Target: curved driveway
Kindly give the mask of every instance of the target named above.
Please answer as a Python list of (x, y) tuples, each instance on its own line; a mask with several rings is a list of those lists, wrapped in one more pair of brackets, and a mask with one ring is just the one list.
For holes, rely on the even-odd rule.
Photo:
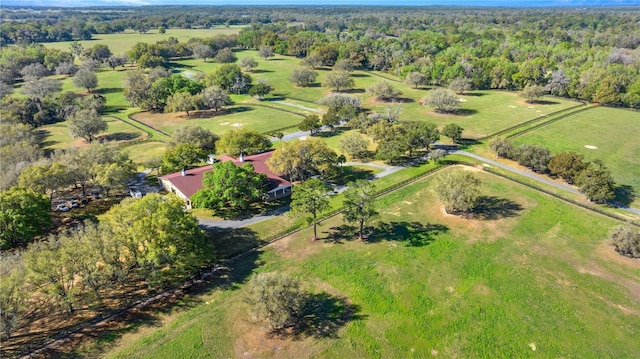
[[(527, 171), (525, 171), (506, 165), (488, 158), (464, 151), (460, 150), (453, 150), (448, 153), (459, 154), (479, 160), (489, 165), (501, 168), (508, 171), (521, 175), (534, 180), (554, 187), (559, 189), (583, 196), (585, 196), (573, 187), (566, 184), (555, 182), (543, 177), (537, 176)], [(608, 202), (609, 205), (626, 211), (640, 216), (640, 209), (626, 206), (616, 202)]]

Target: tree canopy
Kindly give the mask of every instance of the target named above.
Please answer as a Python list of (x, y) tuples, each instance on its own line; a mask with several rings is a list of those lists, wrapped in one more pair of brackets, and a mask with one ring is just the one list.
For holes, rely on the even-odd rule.
[(168, 143), (169, 147), (174, 147), (180, 144), (193, 144), (205, 151), (209, 153), (215, 153), (215, 144), (219, 137), (210, 131), (199, 126), (193, 125), (180, 126), (172, 133)]
[(216, 85), (225, 90), (239, 94), (248, 91), (252, 83), (252, 78), (247, 74), (242, 73), (240, 67), (232, 63), (230, 64), (225, 64), (219, 67), (216, 71), (205, 74), (204, 81), (205, 85), (210, 86)]
[(89, 93), (98, 86), (98, 82), (97, 75), (93, 71), (85, 69), (79, 69), (75, 74), (73, 78), (73, 83), (78, 87), (82, 88), (86, 88)]
[(180, 143), (166, 150), (162, 162), (162, 171), (166, 173), (190, 168), (204, 161), (208, 154), (198, 144), (189, 142), (190, 143)]
[(355, 86), (355, 82), (348, 72), (344, 71), (330, 71), (325, 77), (323, 84), (324, 87), (332, 88), (336, 91), (341, 91)]
[(441, 201), (444, 201), (445, 209), (448, 213), (457, 214), (462, 214), (471, 212), (476, 205), (479, 194), (479, 189), (480, 182), (470, 171), (457, 170), (452, 171), (446, 171), (440, 174), (435, 178), (434, 185), (434, 189)]
[(247, 285), (247, 293), (244, 301), (249, 304), (250, 310), (256, 317), (267, 321), (272, 329), (281, 329), (295, 324), (302, 319), (305, 307), (307, 297), (300, 287), (300, 281), (287, 275), (276, 272), (269, 272), (265, 273), (259, 273), (252, 276)]
[(240, 154), (248, 155), (271, 149), (271, 143), (268, 137), (253, 130), (247, 129), (238, 129), (229, 131), (222, 135), (217, 144), (217, 149), (219, 153), (224, 153), (237, 158)]
[(329, 208), (328, 192), (330, 189), (324, 182), (316, 178), (311, 178), (298, 185), (294, 186), (292, 191), (291, 212), (291, 216), (304, 218), (307, 223), (313, 225), (313, 240), (317, 240), (317, 227), (321, 214)]
[(338, 155), (321, 140), (313, 138), (309, 138), (305, 140), (296, 140), (284, 142), (276, 149), (271, 157), (267, 160), (267, 164), (274, 173), (279, 173), (286, 174), (292, 180), (303, 180), (315, 175), (329, 174), (333, 168), (338, 162)]
[(50, 212), (51, 208), (51, 201), (45, 195), (33, 192), (23, 188), (17, 187), (12, 187), (11, 189), (0, 192), (0, 249), (6, 249), (27, 243), (40, 234), (52, 224)]
[(422, 100), (425, 105), (432, 107), (438, 112), (445, 112), (443, 113), (453, 112), (457, 111), (460, 105), (460, 103), (451, 90), (441, 88), (437, 88), (430, 91)]
[(266, 192), (267, 176), (263, 174), (256, 173), (251, 163), (245, 163), (240, 166), (229, 161), (214, 164), (212, 171), (204, 172), (202, 182), (203, 188), (194, 194), (191, 199), (193, 206), (197, 208), (206, 208), (218, 211), (224, 211), (225, 209), (238, 210), (248, 209), (252, 204), (261, 200)]
[(344, 193), (343, 211), (342, 213), (345, 220), (350, 223), (356, 222), (358, 225), (359, 238), (362, 242), (365, 238), (364, 231), (366, 223), (379, 214), (378, 213), (375, 208), (375, 187), (372, 182), (364, 180), (356, 180), (358, 181), (349, 183)]
[(71, 115), (68, 122), (69, 131), (73, 137), (80, 137), (84, 139), (88, 142), (92, 142), (99, 133), (104, 131), (108, 128), (108, 124), (95, 110), (89, 109), (81, 109)]
[(151, 193), (141, 198), (128, 198), (110, 209), (104, 220), (115, 237), (122, 241), (123, 247), (123, 256), (139, 266), (142, 274), (151, 283), (158, 284), (164, 280), (168, 280), (177, 274), (183, 274), (203, 265), (210, 255), (203, 231), (199, 228), (197, 219), (189, 213), (184, 210), (184, 202), (173, 194), (165, 196), (155, 193)]

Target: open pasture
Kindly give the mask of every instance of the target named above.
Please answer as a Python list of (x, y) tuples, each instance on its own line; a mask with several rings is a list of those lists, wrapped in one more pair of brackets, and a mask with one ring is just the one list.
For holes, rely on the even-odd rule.
[[(171, 28), (167, 29), (165, 34), (158, 33), (157, 29), (152, 29), (143, 34), (133, 30), (129, 29), (121, 33), (107, 34), (95, 34), (92, 40), (78, 41), (85, 49), (90, 48), (98, 44), (108, 45), (113, 54), (124, 54), (130, 50), (138, 42), (156, 43), (157, 41), (166, 40), (172, 37), (176, 38), (181, 42), (186, 42), (192, 38), (200, 38), (211, 37), (220, 34), (237, 34), (243, 26), (230, 26), (228, 29), (223, 26), (217, 26), (212, 29), (185, 29)], [(42, 44), (49, 48), (53, 48), (68, 51), (72, 42), (52, 42)]]
[[(456, 123), (465, 128), (464, 137), (471, 138), (479, 138), (520, 123), (578, 105), (577, 102), (555, 97), (546, 97), (540, 104), (529, 104), (515, 92), (497, 91), (476, 91), (460, 96), (461, 110), (456, 114), (439, 114), (418, 103), (428, 92), (427, 88), (414, 89), (410, 85), (397, 81), (391, 81), (392, 76), (372, 71), (355, 71), (351, 74), (355, 82), (355, 87), (344, 92), (362, 98), (364, 109), (383, 112), (387, 106), (401, 106), (400, 118), (404, 120), (433, 122), (442, 127), (449, 123)], [(274, 89), (273, 96), (287, 101), (298, 100), (305, 106), (318, 108), (315, 103), (327, 94), (331, 93), (331, 89), (320, 86), (330, 68), (315, 69), (318, 74), (317, 83), (308, 87), (296, 87), (288, 80), (292, 69), (300, 65), (300, 59), (284, 56), (276, 56), (267, 60), (258, 57), (256, 51), (237, 51), (238, 58), (250, 56), (255, 57), (259, 64), (251, 75), (254, 79), (265, 78)], [(381, 80), (390, 81), (392, 85), (402, 91), (402, 100), (397, 102), (379, 102), (366, 93), (367, 87)], [(177, 62), (182, 71), (212, 72), (216, 70), (221, 64), (199, 60), (183, 60)]]
[(554, 153), (573, 151), (583, 154), (586, 160), (601, 160), (611, 171), (616, 182), (623, 185), (633, 186), (636, 193), (640, 193), (640, 140), (640, 112), (631, 110), (602, 107), (595, 107), (587, 111), (584, 111), (528, 133), (514, 139), (514, 144), (539, 144), (547, 147)]
[[(84, 139), (72, 137), (67, 126), (67, 121), (39, 127), (38, 132), (43, 136), (45, 149), (52, 150), (66, 149), (72, 147), (84, 146), (89, 144)], [(116, 143), (134, 140), (145, 139), (148, 134), (114, 117), (107, 116), (103, 118), (107, 121), (108, 127), (106, 131), (101, 133), (97, 136), (97, 141), (102, 141), (106, 143)]]
[(191, 112), (189, 117), (184, 112), (165, 114), (144, 112), (132, 116), (137, 120), (155, 128), (171, 133), (178, 127), (189, 125), (196, 125), (208, 129), (217, 134), (220, 135), (230, 130), (240, 128), (247, 128), (266, 133), (272, 131), (289, 126), (295, 126), (302, 120), (301, 116), (269, 108), (238, 105), (239, 106), (230, 107), (217, 114), (212, 111), (201, 111)]
[[(482, 209), (477, 217), (469, 219), (446, 215), (430, 186), (431, 179), (424, 180), (382, 197), (377, 204), (380, 211), (376, 234), (366, 244), (352, 239), (338, 229), (343, 223), (337, 216), (320, 226), (321, 241), (309, 242), (310, 229), (266, 247), (259, 257), (248, 256), (235, 264), (228, 280), (235, 283), (233, 291), (216, 288), (194, 299), (186, 311), (161, 318), (163, 326), (142, 327), (116, 341), (116, 349), (108, 358), (196, 357), (331, 358), (337, 357), (422, 358), (436, 355), (448, 357), (631, 357), (640, 350), (637, 334), (640, 329), (640, 263), (620, 257), (604, 242), (608, 231), (616, 222), (488, 174), (476, 172), (482, 183)], [(326, 314), (318, 319), (322, 328), (294, 340), (289, 337), (269, 336), (265, 327), (251, 319), (244, 301), (245, 289), (241, 284), (252, 271), (282, 271), (299, 277), (307, 288), (314, 292)], [(242, 229), (244, 237), (252, 237), (251, 231)]]
[[(454, 114), (442, 114), (434, 112), (431, 108), (419, 104), (418, 100), (426, 95), (427, 91), (422, 90), (423, 95), (414, 99), (415, 101), (402, 104), (401, 119), (415, 121), (425, 121), (435, 123), (440, 128), (450, 123), (458, 124), (466, 130), (462, 133), (464, 138), (477, 139), (523, 122), (574, 106), (578, 105), (577, 102), (554, 97), (544, 97), (545, 102), (538, 104), (528, 104), (516, 92), (496, 91), (485, 90), (481, 91), (473, 91), (464, 95), (458, 95), (461, 102), (460, 110)], [(382, 109), (390, 104), (372, 103), (372, 109)], [(371, 103), (370, 99), (365, 103)]]

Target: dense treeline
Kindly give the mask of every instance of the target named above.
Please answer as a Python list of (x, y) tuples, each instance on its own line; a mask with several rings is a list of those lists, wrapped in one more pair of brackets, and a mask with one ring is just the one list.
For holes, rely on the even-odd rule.
[[(212, 58), (224, 48), (236, 46), (259, 49), (266, 47), (275, 53), (303, 58), (312, 66), (331, 66), (344, 59), (353, 68), (387, 71), (403, 78), (420, 74), (424, 84), (446, 86), (461, 79), (470, 83), (470, 89), (496, 89), (521, 90), (530, 86), (543, 86), (546, 91), (554, 95), (629, 107), (640, 107), (640, 30), (637, 26), (640, 14), (636, 9), (475, 9), (453, 8), (366, 8), (350, 7), (339, 8), (183, 7), (147, 7), (123, 12), (64, 13), (68, 15), (29, 19), (31, 13), (4, 11), (3, 17), (28, 16), (22, 22), (6, 21), (1, 28), (2, 43), (26, 43), (84, 38), (80, 33), (117, 32), (129, 28), (144, 32), (152, 28), (183, 27), (206, 27), (216, 24), (252, 24), (242, 30), (238, 37), (183, 44), (170, 40), (154, 44), (138, 44), (129, 54), (129, 60), (145, 67), (164, 66), (170, 57), (187, 57)], [(3, 82), (8, 83), (7, 72), (12, 72), (15, 78), (18, 67), (15, 60), (7, 71), (7, 61), (1, 61)], [(49, 35), (59, 26), (71, 29), (71, 35)]]
[(195, 217), (184, 211), (184, 202), (173, 195), (165, 196), (150, 194), (141, 199), (128, 199), (111, 208), (99, 223), (86, 222), (83, 226), (51, 236), (47, 240), (34, 243), (22, 252), (2, 253), (0, 257), (0, 332), (5, 339), (17, 330), (28, 327), (44, 317), (49, 317), (56, 308), (69, 314), (81, 309), (107, 307), (106, 300), (112, 308), (126, 304), (126, 297), (121, 294), (134, 286), (146, 285), (152, 290), (181, 282), (199, 268), (213, 260), (211, 248)]
[(614, 25), (604, 13), (600, 22), (591, 23), (580, 16), (563, 18), (553, 13), (543, 19), (541, 15), (517, 16), (487, 23), (487, 18), (479, 17), (480, 21), (450, 15), (453, 22), (439, 23), (436, 18), (419, 29), (377, 26), (363, 27), (355, 25), (339, 31), (323, 28), (309, 30), (310, 26), (286, 26), (282, 24), (267, 24), (243, 29), (238, 38), (240, 45), (250, 48), (272, 47), (275, 53), (305, 58), (307, 63), (322, 66), (333, 66), (337, 61), (346, 60), (356, 69), (370, 69), (390, 72), (410, 82), (417, 74), (422, 76), (421, 83), (446, 87), (461, 79), (470, 83), (469, 89), (494, 89), (521, 90), (531, 86), (542, 86), (547, 93), (590, 101), (634, 107), (640, 106), (640, 58), (638, 30), (624, 21)]
[(444, 7), (303, 7), (258, 7), (226, 6), (221, 7), (205, 6), (154, 6), (134, 8), (59, 8), (52, 11), (14, 7), (3, 7), (0, 13), (0, 36), (3, 43), (26, 43), (36, 41), (62, 41), (100, 33), (112, 33), (130, 29), (144, 31), (160, 27), (193, 28), (205, 28), (215, 25), (244, 25), (251, 24), (304, 23), (306, 30), (322, 32), (361, 31), (373, 30), (387, 35), (398, 36), (398, 31), (433, 29), (437, 31), (457, 29), (463, 27), (471, 29), (478, 28), (509, 27), (515, 29), (549, 30), (556, 29), (580, 32), (586, 30), (603, 39), (613, 37), (617, 41), (607, 43), (618, 47), (633, 48), (638, 45), (640, 38), (636, 24), (639, 16), (637, 8), (609, 8), (513, 9)]

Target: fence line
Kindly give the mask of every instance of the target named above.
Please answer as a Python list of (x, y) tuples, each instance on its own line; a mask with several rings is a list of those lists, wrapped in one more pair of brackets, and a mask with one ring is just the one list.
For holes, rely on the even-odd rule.
[[(309, 226), (290, 230), (268, 237), (264, 243), (229, 258), (218, 264), (199, 273), (193, 275), (180, 286), (157, 294), (149, 298), (141, 300), (129, 306), (104, 317), (99, 315), (84, 325), (80, 325), (77, 329), (65, 333), (45, 344), (40, 348), (22, 357), (29, 358), (35, 355), (43, 354), (57, 343), (61, 344), (68, 340), (71, 340), (89, 326), (97, 326), (116, 319), (129, 311), (138, 310), (161, 300), (177, 295), (183, 295), (189, 288), (203, 283), (227, 266), (247, 255), (255, 252), (277, 241), (307, 229)], [(618, 220), (640, 227), (640, 224), (635, 221), (631, 221), (621, 216), (601, 210), (567, 198), (562, 197), (552, 192), (535, 185), (525, 182), (514, 177), (497, 172), (489, 168), (484, 168), (485, 171), (506, 179), (526, 186), (561, 200), (603, 215), (613, 219)], [(454, 165), (476, 166), (472, 163), (464, 161), (452, 161), (449, 163), (432, 169), (399, 182), (392, 186), (375, 193), (373, 198), (377, 198), (416, 182), (437, 172)], [(325, 214), (319, 221), (323, 221), (334, 217), (342, 212), (344, 208), (340, 207)]]
[(293, 114), (298, 116), (305, 117), (306, 117), (306, 114), (292, 110), (287, 109), (276, 106), (263, 103), (243, 103), (243, 105), (248, 106), (252, 106), (268, 108), (285, 112)]
[(638, 227), (640, 227), (640, 223), (634, 220), (631, 220), (622, 216), (609, 212), (600, 209), (596, 207), (587, 205), (583, 203), (564, 197), (553, 192), (545, 189), (539, 186), (530, 183), (509, 175), (496, 171), (489, 167), (487, 167), (483, 170), (495, 175), (506, 179), (523, 185), (561, 200), (608, 217), (613, 219), (622, 221)]
[[(503, 135), (504, 134), (531, 124), (567, 111), (570, 111), (579, 107), (585, 106), (584, 102), (579, 104), (565, 109), (560, 110), (541, 116), (535, 118), (512, 126), (489, 135), (479, 138), (480, 141), (482, 141)], [(576, 111), (574, 112), (569, 112), (572, 114), (580, 111)]]
[(540, 123), (530, 127), (509, 135), (508, 138), (512, 138), (517, 137), (529, 132), (550, 124), (554, 123), (558, 121), (574, 115), (578, 113), (586, 111), (591, 109), (595, 107), (586, 107), (573, 112), (567, 113), (552, 119)]

